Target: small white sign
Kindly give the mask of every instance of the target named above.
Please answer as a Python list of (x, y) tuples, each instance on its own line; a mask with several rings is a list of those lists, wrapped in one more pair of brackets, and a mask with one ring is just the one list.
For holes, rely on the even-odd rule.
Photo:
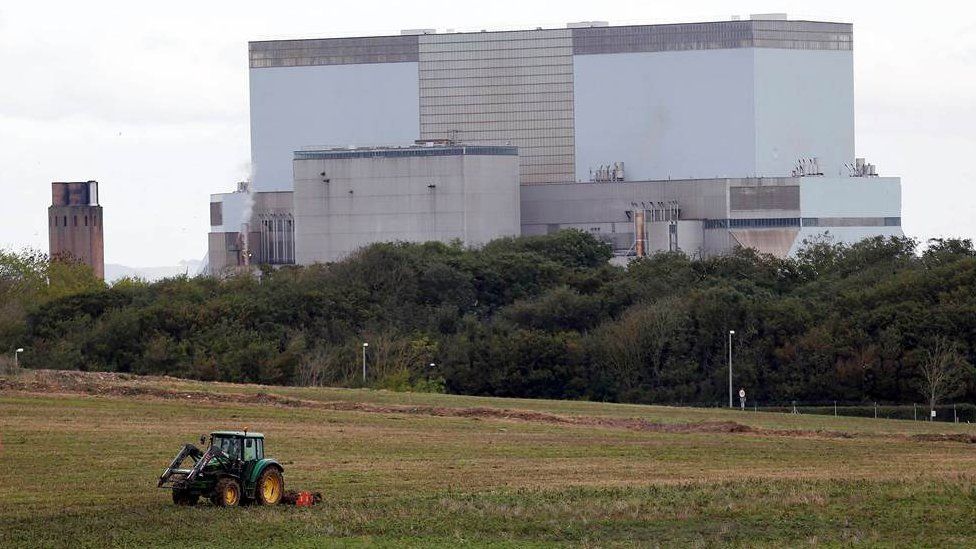
[(931, 417), (934, 418), (936, 417), (936, 412), (937, 411), (933, 410), (931, 412)]
[(740, 390), (738, 393), (738, 394), (740, 398), (744, 398), (746, 395), (744, 389), (740, 389)]

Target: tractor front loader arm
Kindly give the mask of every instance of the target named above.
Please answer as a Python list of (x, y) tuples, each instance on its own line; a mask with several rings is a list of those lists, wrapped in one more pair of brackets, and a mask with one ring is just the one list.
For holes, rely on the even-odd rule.
[(179, 469), (180, 465), (188, 456), (198, 465), (201, 457), (205, 454), (192, 444), (185, 444), (168, 467), (159, 478), (157, 486), (161, 487), (170, 480), (174, 473), (187, 473)]
[(215, 446), (211, 446), (196, 462), (193, 468), (187, 474), (184, 481), (186, 483), (192, 482), (203, 470), (209, 463), (215, 459), (222, 459), (225, 461), (229, 460), (229, 456)]

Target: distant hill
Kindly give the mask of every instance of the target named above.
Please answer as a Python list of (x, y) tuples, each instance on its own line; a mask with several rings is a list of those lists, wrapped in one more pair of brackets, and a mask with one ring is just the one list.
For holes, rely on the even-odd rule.
[(125, 277), (134, 277), (149, 281), (154, 281), (169, 277), (177, 276), (186, 274), (192, 277), (199, 273), (203, 266), (203, 262), (198, 260), (182, 260), (178, 265), (168, 266), (136, 267), (132, 267), (116, 264), (105, 264), (105, 281), (112, 282)]

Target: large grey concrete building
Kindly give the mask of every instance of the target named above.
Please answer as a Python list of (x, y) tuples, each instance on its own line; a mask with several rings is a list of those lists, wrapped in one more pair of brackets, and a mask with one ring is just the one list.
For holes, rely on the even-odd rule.
[[(657, 219), (656, 210), (669, 210), (681, 238), (667, 237), (669, 248), (697, 245), (702, 253), (721, 253), (739, 244), (778, 254), (794, 252), (804, 239), (826, 233), (846, 242), (877, 234), (900, 234), (900, 183), (897, 178), (877, 178), (871, 165), (855, 159), (853, 29), (849, 23), (786, 20), (785, 16), (762, 16), (747, 20), (659, 25), (611, 26), (601, 23), (570, 24), (567, 28), (495, 32), (411, 32), (390, 36), (252, 42), (249, 47), (251, 146), (254, 189), (259, 192), (287, 192), (295, 189), (294, 152), (307, 148), (368, 147), (438, 140), (482, 146), (518, 147), (522, 232), (530, 235), (575, 226), (602, 235), (623, 253), (633, 252), (639, 231), (633, 219)], [(649, 243), (660, 242), (657, 226), (650, 225)], [(751, 210), (745, 197), (760, 197)], [(715, 194), (708, 208), (698, 206)]]
[(509, 146), (466, 146), (430, 143), (419, 146), (392, 148), (309, 150), (296, 152), (294, 163), (294, 195), (296, 262), (304, 264), (337, 260), (370, 243), (381, 241), (462, 241), (469, 245), (479, 245), (500, 237), (518, 235), (520, 231), (518, 157), (516, 148)]

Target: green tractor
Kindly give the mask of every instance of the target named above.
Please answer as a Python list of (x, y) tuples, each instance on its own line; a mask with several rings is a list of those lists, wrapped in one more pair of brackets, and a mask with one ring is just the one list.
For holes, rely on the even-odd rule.
[[(264, 435), (260, 433), (250, 433), (246, 431), (217, 431), (210, 433), (210, 447), (204, 452), (192, 444), (186, 444), (159, 478), (158, 487), (172, 489), (172, 501), (178, 505), (195, 505), (201, 496), (209, 499), (215, 505), (230, 507), (252, 502), (268, 505), (279, 504), (284, 493), (283, 467), (273, 459), (264, 456)], [(190, 468), (181, 468), (187, 458), (193, 461)], [(200, 436), (201, 447), (206, 443), (206, 436)]]

